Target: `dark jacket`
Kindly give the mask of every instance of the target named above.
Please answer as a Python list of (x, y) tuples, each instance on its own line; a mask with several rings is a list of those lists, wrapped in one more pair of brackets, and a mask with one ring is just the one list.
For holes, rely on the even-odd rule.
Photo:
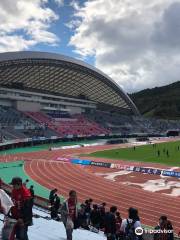
[(55, 195), (55, 193), (53, 189), (50, 193), (49, 197), (49, 201), (51, 205), (54, 203)]
[(110, 212), (109, 212), (105, 214), (105, 234), (109, 234), (108, 233), (112, 234), (116, 234), (116, 219), (114, 214)]
[(60, 198), (57, 196), (54, 201), (54, 207), (57, 211), (59, 209), (61, 204), (60, 203)]
[[(154, 234), (154, 240), (174, 240), (174, 236), (173, 231), (171, 232), (173, 233), (158, 233)], [(167, 222), (162, 225), (163, 226), (159, 226), (159, 225), (155, 227), (155, 230), (161, 230), (159, 229), (164, 230), (162, 229), (168, 230), (173, 230), (173, 228), (171, 223), (172, 222), (168, 221)]]
[(99, 210), (92, 210), (91, 214), (90, 215), (90, 219), (92, 223), (92, 225), (95, 225), (100, 224), (101, 217), (100, 214)]
[(78, 226), (80, 227), (87, 228), (87, 217), (85, 211), (84, 212), (80, 211), (78, 211)]

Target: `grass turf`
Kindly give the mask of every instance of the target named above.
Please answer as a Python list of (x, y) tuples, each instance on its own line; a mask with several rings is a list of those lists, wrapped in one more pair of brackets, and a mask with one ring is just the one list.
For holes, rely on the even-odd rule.
[[(150, 145), (136, 146), (134, 151), (133, 147), (128, 148), (124, 148), (108, 150), (96, 152), (89, 154), (89, 156), (99, 157), (120, 160), (140, 161), (144, 162), (159, 163), (172, 166), (176, 166), (180, 167), (180, 141), (176, 141), (178, 142), (169, 142), (156, 144), (154, 148), (152, 144)], [(160, 153), (160, 156), (158, 156), (158, 149)], [(167, 156), (167, 149), (169, 153), (169, 156)], [(165, 149), (165, 152), (162, 151)], [(179, 145), (179, 149), (178, 151), (178, 147)]]

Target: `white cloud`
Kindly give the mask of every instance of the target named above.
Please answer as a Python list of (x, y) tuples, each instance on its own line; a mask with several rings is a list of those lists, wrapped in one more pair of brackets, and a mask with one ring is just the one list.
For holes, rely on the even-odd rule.
[(74, 46), (77, 53), (84, 57), (95, 56), (95, 63), (97, 67), (109, 75), (128, 92), (132, 92), (149, 87), (159, 86), (179, 80), (180, 72), (180, 47), (179, 43), (180, 35), (180, 0), (153, 0), (149, 1), (143, 0), (89, 0), (83, 6), (75, 5), (75, 13), (72, 25), (75, 29), (69, 44)]
[(25, 50), (35, 45), (41, 43), (53, 45), (57, 44), (58, 40), (57, 36), (49, 30), (52, 22), (57, 20), (58, 16), (47, 6), (48, 1), (46, 0), (1, 0), (0, 3), (0, 52), (7, 51)]

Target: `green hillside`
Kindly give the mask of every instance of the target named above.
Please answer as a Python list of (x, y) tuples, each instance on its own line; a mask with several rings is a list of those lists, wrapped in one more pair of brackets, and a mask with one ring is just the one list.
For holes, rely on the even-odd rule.
[(130, 96), (135, 103), (141, 113), (142, 114), (147, 117), (154, 117), (168, 119), (180, 119), (180, 81), (177, 82), (166, 86), (161, 87), (157, 87), (150, 89), (146, 89), (136, 93), (130, 94)]

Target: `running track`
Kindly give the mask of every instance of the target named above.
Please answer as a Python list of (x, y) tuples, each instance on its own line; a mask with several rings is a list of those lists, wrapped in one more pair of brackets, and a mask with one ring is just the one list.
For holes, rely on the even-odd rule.
[[(112, 146), (99, 146), (97, 147), (90, 147), (78, 149), (73, 149), (54, 151), (45, 151), (29, 153), (16, 154), (16, 158), (13, 156), (6, 157), (6, 160), (10, 161), (17, 158), (27, 160), (25, 164), (25, 170), (30, 177), (42, 185), (50, 189), (57, 188), (63, 196), (67, 197), (68, 192), (72, 189), (76, 190), (78, 194), (78, 198), (80, 202), (91, 197), (97, 203), (105, 202), (109, 205), (117, 205), (123, 217), (127, 217), (127, 209), (131, 206), (138, 207), (142, 223), (147, 225), (154, 226), (156, 225), (160, 215), (166, 214), (173, 224), (175, 231), (179, 233), (180, 227), (180, 198), (163, 195), (159, 193), (153, 193), (147, 192), (142, 189), (134, 188), (130, 186), (125, 186), (121, 184), (107, 180), (101, 177), (95, 175), (89, 171), (85, 171), (84, 167), (51, 160), (56, 158), (57, 156), (68, 157), (84, 153), (95, 151), (102, 149), (112, 148)], [(4, 160), (2, 156), (0, 161)]]

